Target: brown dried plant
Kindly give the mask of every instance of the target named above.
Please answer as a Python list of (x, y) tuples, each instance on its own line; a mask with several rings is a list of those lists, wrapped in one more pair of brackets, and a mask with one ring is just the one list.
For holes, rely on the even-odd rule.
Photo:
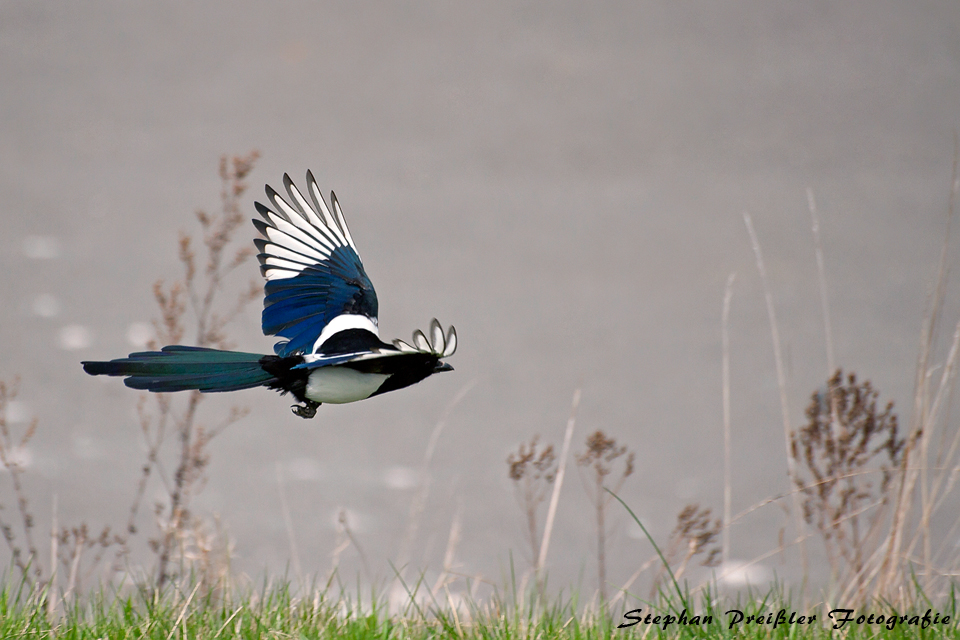
[(11, 432), (7, 414), (10, 403), (15, 400), (19, 390), (19, 379), (15, 378), (11, 384), (0, 380), (0, 464), (9, 473), (13, 491), (17, 504), (25, 549), (17, 541), (14, 525), (2, 517), (2, 505), (0, 505), (0, 530), (12, 555), (13, 563), (28, 582), (42, 579), (43, 570), (32, 533), (35, 523), (23, 485), (22, 478), (24, 471), (23, 456), (27, 445), (35, 434), (38, 424), (37, 418), (33, 419), (22, 434), (18, 438)]
[[(723, 528), (722, 520), (718, 518), (714, 519), (710, 508), (704, 508), (695, 502), (685, 506), (677, 516), (677, 523), (671, 534), (665, 555), (668, 563), (677, 567), (673, 571), (674, 579), (679, 580), (686, 570), (691, 560), (698, 555), (704, 556), (699, 565), (706, 567), (717, 567), (720, 563), (722, 551), (719, 541)], [(658, 591), (665, 569), (661, 566), (651, 589), (651, 598)]]
[[(63, 527), (58, 531), (54, 530), (53, 548), (56, 549), (56, 556), (61, 568), (60, 576), (65, 576), (67, 580), (62, 600), (68, 601), (71, 595), (80, 592), (83, 582), (91, 577), (98, 568), (106, 553), (115, 546), (125, 544), (125, 540), (112, 532), (110, 526), (105, 526), (98, 535), (92, 535), (86, 522), (74, 527)], [(95, 550), (94, 556), (87, 564), (86, 571), (82, 571), (84, 553)]]
[(509, 477), (513, 482), (518, 503), (526, 518), (527, 533), (532, 555), (532, 564), (536, 568), (540, 552), (540, 539), (537, 520), (539, 507), (545, 500), (549, 489), (556, 477), (557, 469), (557, 460), (552, 444), (539, 449), (539, 436), (535, 435), (528, 444), (521, 443), (517, 451), (509, 454), (506, 461), (509, 469)]
[(876, 548), (879, 525), (892, 496), (891, 483), (901, 464), (906, 440), (900, 436), (893, 402), (888, 402), (881, 411), (877, 403), (879, 394), (868, 381), (859, 382), (854, 372), (845, 375), (839, 368), (828, 381), (826, 388), (815, 392), (806, 411), (807, 425), (791, 433), (790, 452), (799, 469), (795, 484), (802, 498), (802, 511), (805, 521), (816, 528), (823, 540), (829, 562), (835, 578), (843, 576), (858, 580), (862, 577), (865, 561)]
[[(960, 359), (960, 320), (955, 325), (949, 348), (943, 355), (938, 353), (939, 337), (944, 326), (953, 239), (951, 234), (960, 190), (960, 135), (954, 132), (954, 152), (946, 226), (939, 257), (936, 278), (930, 291), (920, 337), (920, 345), (915, 372), (913, 402), (902, 459), (892, 491), (895, 496), (887, 535), (875, 556), (876, 560), (868, 563), (867, 576), (875, 578), (874, 597), (893, 599), (901, 593), (904, 582), (918, 579), (925, 594), (931, 594), (939, 585), (945, 595), (954, 593), (960, 562), (954, 534), (960, 526), (954, 499), (950, 499), (960, 473), (960, 430), (950, 411)], [(932, 524), (939, 513), (952, 521), (948, 535), (938, 537)]]
[[(230, 348), (225, 327), (263, 293), (259, 283), (252, 279), (223, 310), (222, 298), (227, 289), (227, 277), (255, 254), (249, 242), (232, 249), (233, 237), (245, 220), (240, 201), (247, 188), (246, 180), (259, 154), (255, 150), (246, 156), (222, 157), (220, 162), (221, 210), (213, 215), (200, 209), (196, 214), (201, 230), (199, 242), (185, 232), (180, 233), (178, 254), (184, 276), (167, 287), (161, 279), (154, 286), (154, 295), (161, 317), (153, 322), (157, 338), (149, 346), (155, 350), (162, 344), (181, 344), (187, 332), (187, 322), (191, 319), (196, 332), (194, 346)], [(173, 575), (170, 564), (177, 559), (182, 566), (192, 558), (207, 557), (201, 549), (190, 548), (189, 542), (208, 538), (194, 531), (199, 521), (189, 512), (190, 499), (202, 489), (209, 457), (206, 445), (221, 431), (247, 414), (247, 409), (235, 406), (224, 419), (212, 427), (199, 423), (197, 411), (204, 396), (196, 391), (189, 393), (182, 407), (175, 406), (172, 398), (164, 394), (152, 394), (155, 399), (154, 410), (150, 412), (142, 399), (138, 407), (141, 429), (147, 443), (147, 457), (128, 517), (127, 535), (135, 533), (137, 515), (149, 480), (155, 470), (162, 480), (167, 500), (155, 507), (160, 533), (149, 545), (158, 555), (157, 588), (161, 589)], [(165, 473), (160, 454), (167, 432), (171, 429), (176, 433), (179, 447), (172, 477)]]
[(602, 430), (598, 430), (586, 438), (586, 450), (576, 457), (582, 480), (585, 473), (588, 478), (584, 480), (588, 495), (595, 508), (596, 516), (599, 594), (602, 602), (606, 602), (606, 509), (614, 497), (604, 489), (607, 479), (614, 471), (615, 462), (619, 459), (623, 459), (623, 469), (612, 485), (605, 487), (614, 493), (618, 492), (625, 481), (634, 471), (634, 453), (629, 451), (626, 445), (619, 446), (614, 438), (608, 437)]
[[(11, 384), (0, 380), (0, 466), (10, 475), (12, 493), (17, 503), (19, 528), (3, 517), (3, 505), (0, 503), (0, 530), (11, 554), (12, 565), (19, 571), (24, 584), (33, 590), (38, 597), (46, 599), (46, 609), (51, 616), (56, 609), (61, 596), (65, 602), (78, 591), (81, 583), (98, 569), (108, 549), (126, 542), (122, 537), (113, 534), (108, 525), (96, 536), (91, 535), (86, 522), (71, 528), (58, 529), (56, 521), (56, 499), (54, 498), (54, 521), (51, 527), (49, 565), (45, 566), (38, 551), (33, 532), (36, 522), (28, 501), (23, 481), (26, 465), (27, 446), (36, 433), (39, 423), (35, 417), (18, 437), (12, 434), (8, 411), (19, 390), (19, 380), (15, 378)], [(83, 573), (81, 559), (85, 552), (97, 548), (96, 552)], [(22, 530), (22, 538), (18, 540), (17, 529)]]

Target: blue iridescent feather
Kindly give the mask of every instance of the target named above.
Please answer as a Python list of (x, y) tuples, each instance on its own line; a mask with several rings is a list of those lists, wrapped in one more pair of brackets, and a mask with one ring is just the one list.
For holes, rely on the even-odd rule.
[(265, 335), (278, 335), (288, 339), (275, 345), (275, 352), (282, 357), (299, 353), (309, 353), (324, 327), (334, 318), (342, 314), (354, 314), (377, 318), (378, 308), (376, 293), (355, 251), (349, 247), (338, 247), (331, 255), (329, 260), (306, 268), (294, 277), (268, 280), (265, 286), (265, 307), (262, 314), (262, 329)]

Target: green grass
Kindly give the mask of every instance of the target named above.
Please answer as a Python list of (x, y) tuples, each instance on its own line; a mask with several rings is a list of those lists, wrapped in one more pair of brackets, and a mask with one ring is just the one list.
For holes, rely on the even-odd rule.
[[(288, 581), (226, 595), (220, 590), (207, 590), (199, 583), (185, 583), (156, 596), (135, 587), (90, 592), (80, 600), (50, 613), (45, 593), (21, 588), (8, 579), (0, 590), (0, 638), (125, 638), (170, 640), (176, 638), (532, 638), (858, 638), (960, 638), (954, 597), (936, 607), (918, 594), (913, 599), (918, 605), (897, 614), (922, 617), (929, 607), (930, 617), (950, 615), (950, 624), (931, 624), (925, 629), (906, 620), (889, 629), (885, 625), (849, 624), (842, 631), (833, 630), (827, 614), (831, 608), (820, 603), (801, 608), (775, 587), (764, 594), (742, 593), (734, 597), (715, 598), (708, 591), (697, 597), (662, 594), (654, 604), (632, 599), (608, 612), (582, 605), (575, 594), (540, 604), (531, 593), (519, 601), (510, 589), (481, 600), (470, 600), (455, 609), (437, 599), (411, 599), (399, 612), (389, 613), (384, 596), (333, 589), (298, 589)], [(782, 608), (784, 617), (817, 616), (812, 624), (771, 624)], [(889, 616), (892, 609), (879, 603), (853, 613)], [(666, 616), (680, 617), (685, 608), (687, 620), (698, 614), (706, 625), (683, 625)], [(617, 629), (619, 623), (642, 619), (631, 628)], [(743, 619), (731, 626), (734, 610), (742, 611)], [(625, 612), (640, 609), (627, 620)]]

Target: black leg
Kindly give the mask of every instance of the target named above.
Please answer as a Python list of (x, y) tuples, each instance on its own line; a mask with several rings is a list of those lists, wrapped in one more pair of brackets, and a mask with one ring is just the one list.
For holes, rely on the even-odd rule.
[(303, 405), (293, 405), (291, 408), (294, 414), (302, 418), (308, 419), (315, 417), (317, 408), (322, 404), (305, 398)]

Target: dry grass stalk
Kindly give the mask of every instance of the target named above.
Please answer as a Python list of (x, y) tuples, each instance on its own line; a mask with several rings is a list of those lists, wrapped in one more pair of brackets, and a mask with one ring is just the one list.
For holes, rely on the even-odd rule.
[(615, 596), (613, 596), (609, 603), (611, 607), (616, 604), (619, 600), (623, 599), (628, 595), (630, 595), (629, 591), (634, 583), (637, 581), (642, 574), (654, 566), (662, 567), (662, 562), (658, 554), (652, 554), (649, 559), (638, 567), (635, 571), (620, 588)]
[[(752, 219), (748, 212), (744, 212), (743, 217), (755, 256), (756, 264), (763, 288), (772, 338), (785, 441), (788, 477), (791, 483), (796, 483), (797, 474), (795, 462), (790, 455), (790, 441), (791, 427), (785, 368), (781, 351), (781, 343), (772, 292), (769, 284), (759, 241), (753, 226)], [(805, 540), (805, 529), (797, 494), (793, 493), (793, 503), (797, 533), (796, 538), (799, 544), (804, 582), (808, 573), (808, 561)]]
[[(124, 543), (122, 536), (113, 533), (109, 526), (104, 526), (98, 534), (92, 535), (86, 523), (82, 523), (75, 527), (62, 527), (56, 536), (56, 546), (60, 563), (68, 580), (63, 598), (66, 603), (71, 593), (80, 592), (82, 584), (93, 577), (107, 552), (112, 548)], [(86, 572), (82, 571), (82, 560), (85, 553), (96, 550), (86, 568)]]
[[(896, 597), (900, 581), (911, 568), (913, 552), (917, 540), (921, 542), (923, 585), (929, 591), (934, 575), (932, 541), (930, 531), (930, 518), (942, 502), (933, 492), (929, 475), (933, 466), (929, 449), (931, 441), (939, 430), (942, 441), (959, 436), (955, 433), (948, 436), (941, 409), (949, 403), (956, 372), (958, 347), (960, 343), (960, 322), (957, 327), (948, 357), (942, 368), (939, 382), (934, 383), (934, 350), (942, 318), (946, 292), (950, 235), (960, 184), (958, 165), (960, 158), (960, 144), (955, 133), (953, 170), (944, 241), (941, 249), (936, 278), (921, 335), (915, 378), (914, 404), (904, 453), (891, 526), (882, 557), (871, 573), (879, 578), (875, 591), (882, 597)], [(957, 459), (942, 459), (936, 470), (939, 478), (951, 474)], [(913, 522), (915, 490), (920, 483), (920, 524)], [(916, 525), (913, 536), (907, 530)], [(937, 486), (944, 486), (942, 481), (936, 480)]]
[(821, 300), (821, 307), (823, 318), (827, 366), (827, 375), (831, 375), (835, 371), (833, 339), (826, 283), (826, 277), (824, 259), (820, 231), (820, 222), (813, 190), (808, 187), (807, 192), (808, 208), (811, 215), (811, 225), (817, 264), (819, 291)]
[(345, 528), (341, 525), (347, 520), (344, 512), (342, 508), (338, 514), (338, 519), (336, 529), (337, 533), (335, 545), (331, 553), (331, 568), (325, 583), (329, 586), (337, 575), (341, 555), (351, 544), (351, 540), (346, 534)]
[(566, 466), (576, 421), (581, 394), (581, 389), (577, 388), (574, 392), (562, 447), (556, 476), (544, 526), (544, 531), (536, 566), (538, 575), (545, 565), (554, 522), (559, 500), (560, 493), (565, 475)]
[(55, 493), (52, 500), (50, 542), (50, 560), (51, 572), (49, 584), (54, 588), (48, 589), (47, 607), (46, 614), (48, 619), (53, 619), (58, 605), (58, 596), (56, 587), (58, 575), (57, 570), (57, 560), (59, 552), (59, 538), (58, 534), (59, 526), (57, 510), (58, 504), (58, 498)]
[[(431, 594), (435, 598), (441, 589), (446, 589), (455, 579), (453, 572), (456, 567), (455, 564), (456, 550), (460, 540), (462, 528), (463, 503), (459, 501), (452, 520), (441, 572), (431, 590)], [(449, 590), (447, 593), (449, 599)]]
[(401, 545), (398, 560), (399, 571), (397, 577), (397, 583), (402, 582), (408, 564), (412, 555), (414, 544), (416, 540), (422, 515), (426, 507), (431, 485), (430, 465), (440, 437), (454, 408), (462, 401), (473, 387), (478, 383), (479, 379), (475, 378), (464, 385), (448, 403), (441, 414), (428, 441), (420, 471), (418, 489), (411, 502), (407, 526), (407, 530)]
[[(704, 556), (699, 565), (706, 567), (717, 567), (720, 563), (723, 548), (717, 544), (723, 528), (722, 519), (713, 519), (711, 508), (701, 508), (699, 504), (689, 504), (678, 514), (677, 523), (671, 534), (665, 555), (668, 563), (678, 565), (673, 571), (675, 580), (679, 580), (684, 574), (691, 560), (697, 556)], [(651, 588), (651, 599), (657, 594), (666, 569), (661, 565)]]
[(553, 445), (547, 445), (539, 449), (539, 436), (534, 436), (529, 444), (521, 443), (517, 451), (509, 454), (506, 461), (509, 469), (508, 474), (514, 485), (515, 495), (522, 512), (525, 513), (528, 540), (531, 550), (531, 564), (535, 567), (540, 554), (540, 538), (537, 521), (537, 516), (540, 506), (545, 500), (549, 489), (556, 477), (557, 463)]
[(277, 461), (276, 469), (279, 499), (290, 548), (291, 558), (294, 572), (298, 581), (302, 581), (303, 575), (299, 557), (298, 549), (294, 527), (288, 503), (287, 501), (281, 464)]
[(601, 429), (587, 436), (585, 451), (576, 457), (578, 467), (590, 477), (585, 483), (589, 497), (595, 508), (597, 537), (597, 551), (599, 594), (602, 603), (606, 602), (606, 510), (613, 497), (603, 489), (607, 479), (614, 471), (615, 462), (623, 457), (623, 469), (610, 488), (613, 493), (617, 493), (625, 481), (634, 471), (634, 453), (629, 451), (626, 445), (618, 445), (615, 439), (607, 436)]
[(338, 514), (338, 529), (350, 544), (356, 549), (361, 561), (364, 571), (368, 577), (372, 577), (366, 554), (364, 552), (350, 526), (347, 509), (340, 508)]
[(732, 499), (732, 456), (731, 433), (730, 370), (729, 319), (735, 273), (731, 273), (728, 277), (724, 297), (721, 320), (722, 360), (722, 394), (723, 416), (724, 450), (724, 488), (722, 554), (722, 561), (726, 562), (729, 558)]
[(17, 503), (23, 538), (26, 545), (26, 553), (17, 541), (13, 525), (0, 517), (0, 529), (11, 553), (14, 564), (28, 582), (41, 581), (43, 576), (43, 570), (32, 533), (35, 523), (23, 485), (22, 478), (25, 471), (23, 459), (26, 446), (35, 434), (38, 426), (38, 419), (33, 419), (19, 438), (15, 438), (8, 423), (8, 407), (15, 399), (19, 390), (19, 379), (15, 378), (11, 384), (0, 380), (0, 464), (9, 473), (15, 499)]

